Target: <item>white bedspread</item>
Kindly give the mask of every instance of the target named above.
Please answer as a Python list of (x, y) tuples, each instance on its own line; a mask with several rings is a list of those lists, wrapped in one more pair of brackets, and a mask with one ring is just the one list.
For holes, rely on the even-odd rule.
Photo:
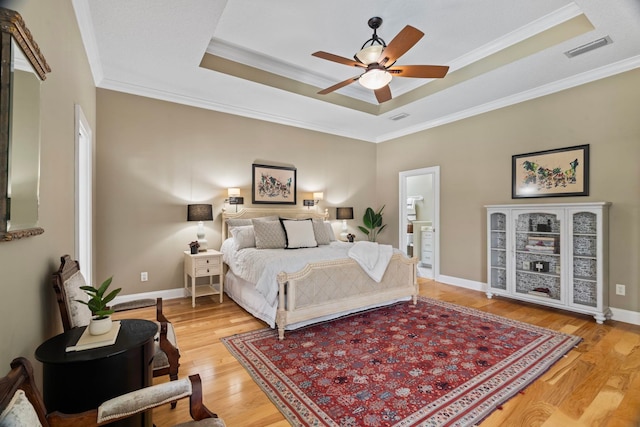
[(374, 280), (379, 283), (382, 279), (393, 253), (393, 249), (391, 245), (381, 245), (375, 242), (359, 241), (354, 244), (348, 251), (348, 255), (357, 262), (366, 273)]
[[(236, 251), (233, 244), (233, 238), (224, 241), (221, 247), (223, 260), (233, 272), (237, 276), (249, 282), (254, 283), (258, 292), (263, 295), (268, 303), (274, 305), (277, 300), (278, 291), (277, 274), (281, 272), (294, 273), (305, 267), (308, 263), (322, 261), (349, 258), (349, 250), (356, 245), (351, 243), (335, 241), (328, 245), (322, 245), (316, 248), (308, 248), (285, 250), (287, 249), (265, 249), (247, 248)], [(392, 248), (392, 254), (396, 250)]]

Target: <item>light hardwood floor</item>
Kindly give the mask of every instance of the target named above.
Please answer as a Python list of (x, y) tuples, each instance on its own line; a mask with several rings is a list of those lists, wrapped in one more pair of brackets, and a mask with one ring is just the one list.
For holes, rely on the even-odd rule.
[[(582, 337), (582, 343), (520, 394), (510, 400), (481, 423), (481, 427), (571, 427), (575, 426), (610, 427), (640, 427), (640, 327), (610, 320), (600, 326), (590, 317), (501, 298), (487, 299), (483, 293), (420, 279), (420, 294)], [(225, 301), (221, 305), (216, 298), (200, 297), (194, 309), (189, 298), (164, 301), (164, 311), (175, 327), (181, 352), (180, 378), (199, 372), (203, 382), (205, 404), (225, 420), (228, 427), (282, 427), (290, 425), (242, 367), (228, 352), (218, 338), (265, 327), (263, 323), (253, 318), (225, 296)], [(181, 400), (173, 411), (168, 405), (154, 410), (154, 421), (157, 427), (161, 427), (188, 420), (188, 402)], [(154, 314), (151, 310), (142, 310), (137, 316), (152, 319)], [(154, 383), (167, 381), (163, 378), (155, 378)]]

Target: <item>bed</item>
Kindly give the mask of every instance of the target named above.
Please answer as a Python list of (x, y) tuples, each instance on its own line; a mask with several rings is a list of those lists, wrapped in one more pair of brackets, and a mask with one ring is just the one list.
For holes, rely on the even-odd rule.
[[(357, 244), (338, 241), (328, 221), (328, 214), (311, 210), (293, 209), (246, 208), (236, 212), (222, 212), (222, 252), (225, 265), (225, 293), (249, 313), (265, 322), (272, 328), (277, 327), (279, 339), (284, 339), (285, 331), (328, 320), (355, 312), (411, 299), (416, 303), (418, 291), (416, 276), (417, 258), (409, 258), (394, 248), (388, 255), (388, 264), (375, 279), (355, 260), (348, 255), (350, 249)], [(272, 227), (281, 218), (289, 219), (279, 224), (287, 230), (294, 226), (308, 226), (307, 219), (312, 222), (318, 243), (317, 247), (303, 247), (291, 250), (265, 246), (259, 239), (266, 224)], [(324, 242), (321, 234), (320, 224), (325, 227), (329, 242)], [(293, 244), (293, 233), (284, 234), (289, 237), (286, 244)], [(249, 268), (255, 266), (261, 267), (257, 270)]]

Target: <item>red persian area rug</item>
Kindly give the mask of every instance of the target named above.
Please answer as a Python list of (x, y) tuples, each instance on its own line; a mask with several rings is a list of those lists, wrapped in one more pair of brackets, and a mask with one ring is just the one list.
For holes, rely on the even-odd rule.
[(284, 341), (278, 341), (276, 330), (266, 329), (223, 338), (224, 343), (293, 426), (474, 426), (500, 405), (523, 389), (580, 342), (581, 338), (561, 333), (441, 301), (420, 297), (417, 305), (405, 302), (352, 315), (287, 333)]

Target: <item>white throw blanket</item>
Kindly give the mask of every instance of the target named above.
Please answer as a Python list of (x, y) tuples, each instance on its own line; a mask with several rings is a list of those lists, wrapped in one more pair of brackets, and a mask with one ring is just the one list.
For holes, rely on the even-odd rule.
[(354, 244), (352, 248), (349, 249), (348, 254), (350, 258), (354, 259), (371, 278), (377, 282), (380, 282), (385, 272), (393, 254), (393, 249), (391, 245), (381, 245), (375, 242), (359, 241)]

